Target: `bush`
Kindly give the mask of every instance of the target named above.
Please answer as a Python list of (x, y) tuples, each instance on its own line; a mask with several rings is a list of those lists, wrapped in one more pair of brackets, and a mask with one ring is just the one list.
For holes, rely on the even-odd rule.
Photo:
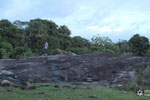
[(140, 63), (136, 65), (135, 64), (134, 70), (135, 68), (136, 81), (138, 85), (143, 86), (149, 86), (150, 84), (150, 76), (149, 78), (150, 74), (150, 66), (146, 63)]
[(31, 50), (32, 49), (26, 48), (23, 46), (19, 46), (15, 48), (13, 52), (13, 56), (12, 57), (17, 59), (23, 57), (25, 57), (34, 56), (34, 55)]
[(54, 49), (53, 50), (49, 50), (48, 55), (54, 55), (59, 54), (58, 50)]
[(149, 42), (148, 38), (147, 38), (143, 36), (139, 36), (141, 35), (137, 34), (132, 37), (131, 38), (129, 41), (129, 46), (130, 46), (132, 51), (134, 55), (139, 56), (145, 56), (146, 53), (149, 48), (150, 44), (149, 46)]
[(12, 45), (10, 43), (6, 42), (2, 42), (1, 44), (0, 42), (0, 57), (1, 59), (5, 59), (9, 58), (12, 52)]
[(103, 49), (102, 53), (103, 52), (115, 54), (116, 53), (112, 50), (108, 49)]
[(27, 49), (24, 53), (24, 57), (27, 57), (34, 56), (34, 55), (31, 50), (32, 49)]
[(150, 49), (148, 49), (145, 55), (146, 56), (150, 56)]
[(88, 47), (83, 47), (81, 48), (71, 48), (70, 51), (77, 54), (86, 54), (91, 52), (90, 49), (86, 48)]
[(139, 85), (135, 82), (127, 82), (124, 86), (119, 89), (121, 89), (127, 91), (135, 91), (135, 90), (138, 86)]
[(104, 50), (98, 46), (96, 46), (92, 45), (91, 48), (90, 48), (92, 53), (101, 52)]

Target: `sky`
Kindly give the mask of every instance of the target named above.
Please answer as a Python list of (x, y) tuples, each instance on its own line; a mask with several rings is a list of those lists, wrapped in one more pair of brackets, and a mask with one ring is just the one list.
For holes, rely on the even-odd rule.
[(5, 19), (7, 19), (12, 22), (16, 20), (27, 21), (38, 18), (51, 20), (53, 21), (58, 25), (65, 25), (70, 29), (72, 33), (71, 36), (80, 36), (89, 40), (94, 36), (98, 34), (103, 37), (109, 37), (113, 42), (117, 42), (119, 39), (122, 40), (129, 40), (133, 35), (138, 33), (142, 36), (146, 36), (148, 39), (150, 36), (150, 0), (0, 0), (0, 20)]

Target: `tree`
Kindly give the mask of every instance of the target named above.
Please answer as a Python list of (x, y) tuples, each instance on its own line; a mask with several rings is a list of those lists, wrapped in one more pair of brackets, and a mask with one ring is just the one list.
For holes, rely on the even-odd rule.
[(114, 53), (115, 51), (115, 46), (111, 39), (110, 39), (107, 37), (102, 37), (100, 35), (94, 36), (91, 38), (92, 48), (91, 46), (92, 52), (109, 52)]
[(22, 38), (23, 40), (21, 33), (20, 35), (20, 30), (10, 22), (7, 20), (1, 20), (0, 23), (0, 36), (4, 41), (9, 42), (12, 46), (13, 48), (22, 44)]
[(83, 54), (90, 53), (90, 46), (91, 46), (90, 42), (86, 39), (83, 38), (79, 36), (76, 36), (72, 38), (71, 41), (71, 46), (70, 51), (77, 54)]
[(71, 43), (72, 43), (72, 47), (90, 47), (90, 42), (86, 39), (83, 38), (79, 36), (76, 36), (72, 38)]
[(92, 40), (92, 44), (103, 47), (107, 48), (111, 48), (109, 47), (113, 45), (113, 44), (112, 40), (107, 37), (102, 37), (98, 35), (97, 36), (93, 36), (91, 40)]
[(0, 42), (4, 41), (3, 40), (1, 34), (0, 35)]
[(140, 34), (135, 34), (134, 36), (130, 38), (129, 43), (130, 46), (134, 55), (139, 56), (144, 56), (149, 47), (149, 42), (148, 38), (147, 38), (143, 36), (138, 35)]
[(71, 32), (67, 26), (63, 25), (64, 26), (60, 26), (58, 29), (59, 35), (58, 36), (60, 40), (60, 48), (64, 50), (68, 50), (68, 49), (71, 45), (71, 36), (70, 38)]
[(64, 26), (60, 26), (58, 30), (59, 32), (60, 33), (66, 36), (70, 36), (71, 35), (71, 31), (69, 30), (67, 26), (63, 25)]
[[(58, 48), (65, 50), (69, 50), (69, 49), (71, 45), (71, 38), (70, 36), (71, 32), (68, 27), (64, 25), (59, 27), (59, 26), (52, 21), (50, 20), (45, 20), (37, 18), (37, 19), (30, 20), (29, 22), (23, 22), (19, 20), (17, 20), (12, 23), (10, 21), (6, 20), (0, 20), (0, 43), (4, 43), (6, 45), (1, 44), (0, 46), (1, 48), (0, 57), (3, 58), (5, 56), (13, 58), (25, 57), (26, 56), (32, 55), (36, 56), (41, 55), (42, 52), (43, 54), (44, 45), (44, 41), (47, 40), (49, 45), (48, 53), (51, 54), (55, 54), (57, 53), (56, 50)], [(11, 53), (11, 54), (7, 51), (12, 48)], [(8, 55), (6, 54), (7, 52), (8, 54)], [(6, 47), (7, 46), (9, 47)]]
[[(53, 47), (57, 47), (58, 39), (53, 39), (56, 38), (57, 38), (57, 37), (59, 33), (57, 29), (58, 27), (54, 22), (47, 20), (37, 19), (33, 19), (35, 20), (30, 20), (28, 27), (26, 29), (26, 41), (30, 41), (28, 43), (28, 47), (32, 49), (32, 51), (37, 53), (40, 54), (41, 54), (42, 51), (43, 53), (43, 48), (44, 40), (48, 40), (49, 43), (47, 44), (50, 44), (50, 40), (54, 40), (53, 42), (55, 43), (51, 44), (55, 46)], [(57, 46), (54, 45), (56, 44)], [(53, 48), (48, 48), (51, 49)]]
[(28, 27), (28, 22), (23, 22), (19, 20), (17, 20), (13, 22), (13, 26), (14, 24), (17, 28), (21, 29), (24, 29)]
[(14, 47), (12, 56), (13, 58), (17, 58), (17, 59), (21, 57), (28, 57), (33, 55), (33, 54), (30, 48), (26, 48), (25, 46), (19, 46), (15, 48)]
[(124, 55), (129, 54), (133, 51), (131, 51), (131, 46), (130, 48), (129, 44), (127, 40), (119, 40), (119, 42), (115, 44), (119, 47), (119, 50), (120, 54), (126, 54)]
[(9, 58), (12, 52), (12, 48), (13, 49), (11, 44), (7, 42), (1, 42), (0, 45), (0, 58), (4, 58), (2, 59), (7, 58)]

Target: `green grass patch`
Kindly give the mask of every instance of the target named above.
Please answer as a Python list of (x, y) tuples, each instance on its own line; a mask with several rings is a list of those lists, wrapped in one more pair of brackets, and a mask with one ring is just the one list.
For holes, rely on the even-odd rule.
[[(1, 90), (0, 95), (0, 100), (150, 100), (150, 97), (140, 96), (142, 97), (137, 96), (133, 91), (129, 91), (125, 93), (125, 92), (115, 89), (98, 86), (92, 87), (83, 86), (79, 85), (72, 85), (58, 84), (58, 88), (54, 87), (55, 84), (34, 84), (36, 85), (36, 89), (34, 90), (22, 90), (18, 88), (10, 87), (4, 88), (0, 88), (0, 90)], [(6, 91), (2, 91), (1, 89), (6, 89), (4, 90)]]

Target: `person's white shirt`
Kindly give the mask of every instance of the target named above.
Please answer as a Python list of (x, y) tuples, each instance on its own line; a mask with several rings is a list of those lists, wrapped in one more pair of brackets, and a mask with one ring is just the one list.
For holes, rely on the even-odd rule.
[(48, 49), (48, 44), (49, 43), (45, 42), (44, 47), (46, 49)]

